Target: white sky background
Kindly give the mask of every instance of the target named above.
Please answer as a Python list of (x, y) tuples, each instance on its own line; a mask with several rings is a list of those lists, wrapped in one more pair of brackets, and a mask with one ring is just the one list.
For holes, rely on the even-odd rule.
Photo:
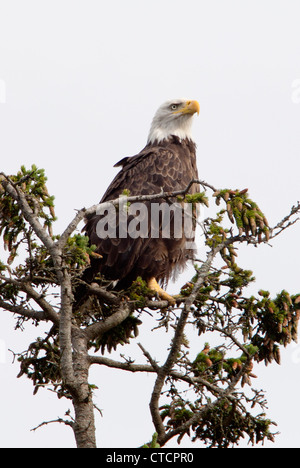
[[(97, 203), (116, 172), (112, 165), (125, 156), (136, 154), (145, 145), (152, 117), (158, 106), (165, 100), (183, 96), (200, 101), (201, 112), (194, 122), (194, 138), (197, 144), (199, 177), (219, 188), (248, 188), (251, 196), (266, 214), (271, 225), (281, 219), (299, 199), (300, 146), (300, 3), (296, 0), (262, 0), (226, 1), (177, 0), (43, 1), (1, 0), (0, 8), (0, 170), (13, 174), (23, 163), (28, 167), (33, 163), (47, 171), (49, 192), (56, 197), (57, 233), (61, 232), (79, 208)], [(19, 366), (11, 364), (11, 355), (7, 350), (23, 351), (32, 338), (43, 333), (29, 325), (24, 333), (13, 331), (13, 319), (3, 310), (0, 315), (0, 441), (2, 447), (54, 447), (75, 446), (72, 431), (62, 425), (55, 424), (30, 432), (40, 422), (63, 416), (69, 405), (43, 389), (33, 398), (31, 381), (16, 378)], [(91, 382), (98, 386), (96, 403), (103, 411), (103, 417), (96, 416), (98, 445), (108, 447), (137, 447), (149, 439), (154, 431), (149, 414), (147, 400), (154, 377), (101, 369), (98, 365), (91, 372)], [(256, 366), (255, 371), (259, 378), (252, 383), (255, 388), (266, 390), (269, 417), (277, 422), (280, 433), (272, 447), (300, 447), (300, 441), (300, 347), (292, 345), (282, 351), (282, 365)], [(260, 288), (269, 289), (273, 295), (285, 288), (292, 293), (300, 292), (299, 275), (299, 224), (293, 227), (269, 246), (241, 250), (240, 265), (253, 270), (257, 280), (249, 294)], [(139, 339), (156, 359), (161, 359), (165, 352), (155, 336), (150, 333), (151, 323), (146, 319)], [(143, 357), (134, 342), (119, 351), (144, 362)], [(205, 338), (201, 337), (196, 350), (201, 351)], [(180, 446), (191, 446), (185, 438)], [(177, 289), (170, 284), (170, 292)]]

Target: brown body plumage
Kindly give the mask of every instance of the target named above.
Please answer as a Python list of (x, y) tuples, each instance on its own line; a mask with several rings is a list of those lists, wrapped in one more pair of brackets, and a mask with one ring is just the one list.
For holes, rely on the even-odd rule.
[[(91, 243), (97, 246), (96, 252), (101, 255), (103, 259), (92, 259), (90, 274), (102, 273), (107, 279), (120, 280), (120, 287), (127, 287), (139, 276), (146, 280), (154, 277), (158, 280), (165, 282), (177, 271), (184, 267), (188, 259), (192, 257), (193, 251), (185, 246), (187, 240), (184, 235), (181, 239), (175, 239), (172, 226), (170, 232), (170, 238), (151, 238), (151, 222), (148, 220), (149, 233), (148, 237), (126, 238), (114, 238), (100, 239), (97, 234), (96, 227), (102, 215), (93, 215), (87, 222), (85, 229)], [(125, 189), (129, 190), (130, 196), (158, 194), (161, 190), (170, 192), (184, 189), (192, 179), (198, 179), (196, 163), (195, 144), (190, 140), (180, 141), (177, 137), (171, 137), (169, 141), (164, 141), (158, 144), (148, 145), (142, 152), (135, 156), (126, 158), (122, 162), (122, 169), (108, 188), (101, 202), (117, 199)], [(146, 200), (147, 211), (150, 217), (151, 209), (151, 202)], [(194, 193), (197, 189), (197, 185), (193, 185), (189, 193)], [(165, 200), (159, 199), (152, 203), (161, 203)], [(132, 221), (129, 215), (128, 224)], [(171, 224), (173, 219), (171, 212)]]

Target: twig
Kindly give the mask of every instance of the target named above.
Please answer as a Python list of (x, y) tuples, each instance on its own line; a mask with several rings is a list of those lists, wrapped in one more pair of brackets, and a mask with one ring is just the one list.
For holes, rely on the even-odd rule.
[[(149, 352), (145, 350), (143, 346), (139, 343), (138, 345), (147, 359), (150, 363), (150, 365), (144, 364), (136, 364), (132, 362), (122, 362), (101, 356), (89, 356), (89, 361), (91, 365), (95, 364), (102, 365), (112, 368), (118, 369), (135, 373), (135, 372), (158, 373), (160, 368), (155, 360), (151, 356)], [(196, 385), (200, 384), (204, 386), (214, 394), (219, 394), (223, 396), (225, 394), (230, 400), (230, 395), (223, 389), (218, 387), (210, 382), (199, 376), (196, 377), (192, 377), (186, 374), (183, 374), (174, 370), (170, 370), (169, 376), (177, 380), (181, 380), (195, 386)]]
[[(271, 233), (271, 238), (275, 238), (277, 236), (283, 231), (291, 226), (300, 220), (300, 218), (299, 217), (291, 221), (290, 219), (295, 215), (300, 213), (300, 203), (298, 200), (297, 205), (292, 206), (290, 213), (286, 216), (272, 228), (270, 229)], [(279, 231), (274, 234), (272, 233), (276, 230), (278, 230)]]
[(89, 360), (90, 364), (96, 364), (103, 365), (109, 367), (123, 370), (131, 372), (155, 372), (155, 371), (152, 366), (145, 364), (135, 364), (131, 362), (121, 362), (108, 358), (101, 356), (89, 356)]
[(157, 363), (151, 356), (149, 352), (145, 350), (141, 343), (138, 343), (138, 345), (147, 359), (150, 363), (152, 368), (155, 372), (159, 373), (160, 369), (160, 368)]
[(61, 418), (59, 418), (55, 420), (45, 421), (41, 423), (37, 426), (31, 429), (31, 431), (35, 431), (40, 428), (46, 425), (53, 423), (62, 423), (73, 428), (75, 423), (71, 421), (65, 420)]

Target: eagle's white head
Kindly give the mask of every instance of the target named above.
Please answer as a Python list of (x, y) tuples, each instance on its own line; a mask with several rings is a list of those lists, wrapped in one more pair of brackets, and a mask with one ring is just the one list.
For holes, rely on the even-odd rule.
[(168, 138), (173, 135), (183, 139), (187, 138), (191, 139), (191, 133), (192, 117), (194, 113), (199, 114), (200, 106), (198, 102), (194, 100), (178, 99), (174, 99), (166, 102), (160, 106), (155, 115), (152, 122), (148, 138), (148, 143), (160, 142), (161, 141)]

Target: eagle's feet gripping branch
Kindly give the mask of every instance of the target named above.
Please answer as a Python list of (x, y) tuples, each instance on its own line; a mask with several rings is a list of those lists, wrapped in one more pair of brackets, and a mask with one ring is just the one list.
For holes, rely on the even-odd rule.
[(162, 300), (164, 300), (168, 301), (170, 305), (174, 306), (176, 303), (176, 302), (175, 298), (170, 295), (165, 291), (161, 288), (154, 277), (151, 277), (147, 284), (148, 288), (155, 292)]

